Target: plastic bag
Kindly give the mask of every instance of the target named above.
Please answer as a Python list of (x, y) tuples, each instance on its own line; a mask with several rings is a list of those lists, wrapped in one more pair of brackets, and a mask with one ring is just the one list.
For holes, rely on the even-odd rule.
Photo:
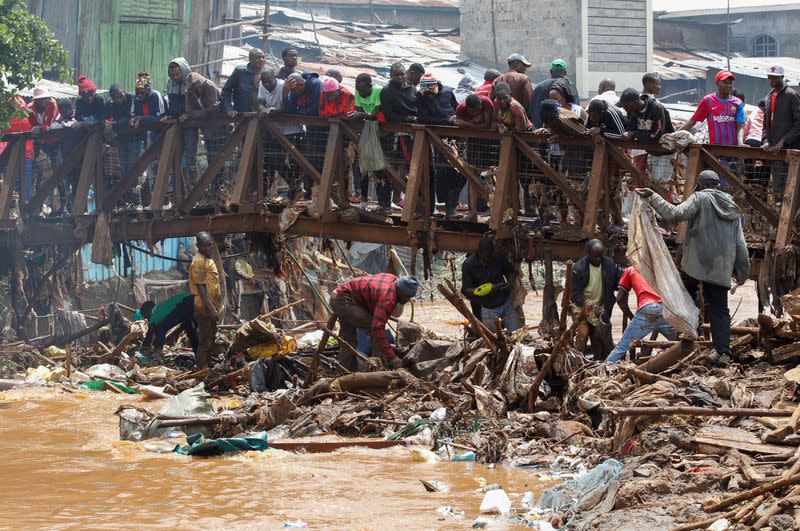
[(366, 120), (364, 124), (358, 146), (359, 160), (359, 165), (362, 173), (365, 173), (382, 170), (386, 167), (386, 160), (378, 135), (379, 125), (377, 121), (371, 120)]
[(664, 309), (664, 317), (678, 332), (692, 337), (696, 336), (699, 320), (698, 310), (682, 281), (679, 272), (657, 227), (652, 207), (637, 195), (634, 198), (628, 232), (628, 247), (626, 255), (631, 263), (653, 289), (661, 296)]

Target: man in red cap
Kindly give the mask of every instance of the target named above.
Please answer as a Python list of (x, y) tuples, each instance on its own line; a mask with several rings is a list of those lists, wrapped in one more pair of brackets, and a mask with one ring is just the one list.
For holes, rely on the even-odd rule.
[(709, 94), (703, 97), (696, 111), (690, 120), (680, 130), (691, 130), (698, 122), (706, 120), (708, 127), (709, 143), (720, 145), (740, 145), (739, 135), (745, 120), (743, 102), (737, 97), (732, 95), (732, 89), (735, 76), (729, 70), (721, 70), (715, 77), (717, 92)]
[(75, 119), (81, 123), (94, 123), (103, 121), (108, 117), (107, 102), (96, 95), (97, 89), (94, 83), (87, 76), (80, 76), (78, 79), (78, 89), (80, 98), (76, 101), (75, 112)]
[[(717, 91), (707, 95), (702, 98), (692, 118), (684, 124), (681, 130), (691, 130), (699, 122), (706, 120), (708, 129), (709, 144), (734, 146), (743, 144), (742, 131), (745, 120), (744, 104), (742, 100), (732, 94), (733, 82), (735, 78), (734, 74), (727, 70), (722, 70), (715, 75)], [(730, 166), (730, 160), (722, 160), (726, 165)], [(726, 190), (727, 186), (723, 179), (722, 188)]]
[[(765, 112), (762, 136), (762, 148), (769, 151), (778, 151), (785, 148), (796, 149), (800, 146), (800, 95), (785, 83), (783, 67), (773, 66), (768, 71), (768, 81), (772, 89), (765, 99)], [(771, 161), (772, 185), (776, 201), (781, 202), (784, 190), (788, 164), (784, 161)]]

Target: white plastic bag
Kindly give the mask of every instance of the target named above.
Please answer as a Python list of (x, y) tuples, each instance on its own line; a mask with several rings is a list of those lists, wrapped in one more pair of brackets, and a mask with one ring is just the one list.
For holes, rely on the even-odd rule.
[(628, 242), (627, 257), (631, 263), (654, 290), (661, 296), (664, 308), (664, 317), (678, 332), (692, 337), (696, 336), (699, 319), (699, 312), (693, 300), (686, 289), (681, 279), (680, 274), (658, 229), (655, 220), (655, 214), (650, 204), (636, 195), (634, 199), (628, 231)]
[(366, 120), (364, 124), (358, 146), (359, 160), (360, 170), (365, 173), (382, 170), (386, 167), (386, 161), (378, 134), (379, 125), (377, 121), (371, 120)]

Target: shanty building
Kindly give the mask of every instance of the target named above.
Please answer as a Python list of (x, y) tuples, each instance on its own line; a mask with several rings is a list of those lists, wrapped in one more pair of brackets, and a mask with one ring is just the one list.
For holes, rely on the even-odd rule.
[(182, 54), (184, 37), (186, 33), (188, 0), (31, 0), (26, 4), (29, 10), (44, 19), (56, 37), (69, 52), (70, 65), (77, 75), (88, 75), (100, 87), (107, 89), (112, 83), (121, 83), (125, 89), (132, 91), (137, 72), (144, 71), (155, 75), (163, 72), (166, 77), (166, 66), (171, 59)]

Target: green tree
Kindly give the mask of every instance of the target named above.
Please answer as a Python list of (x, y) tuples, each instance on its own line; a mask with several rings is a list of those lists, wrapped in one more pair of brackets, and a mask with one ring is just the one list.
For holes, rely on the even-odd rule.
[(16, 101), (19, 91), (32, 88), (44, 75), (45, 71), (51, 71), (64, 80), (68, 79), (71, 73), (68, 63), (68, 51), (56, 41), (53, 34), (42, 19), (28, 12), (26, 5), (18, 0), (0, 0), (0, 130), (6, 129), (13, 118), (23, 116)]

